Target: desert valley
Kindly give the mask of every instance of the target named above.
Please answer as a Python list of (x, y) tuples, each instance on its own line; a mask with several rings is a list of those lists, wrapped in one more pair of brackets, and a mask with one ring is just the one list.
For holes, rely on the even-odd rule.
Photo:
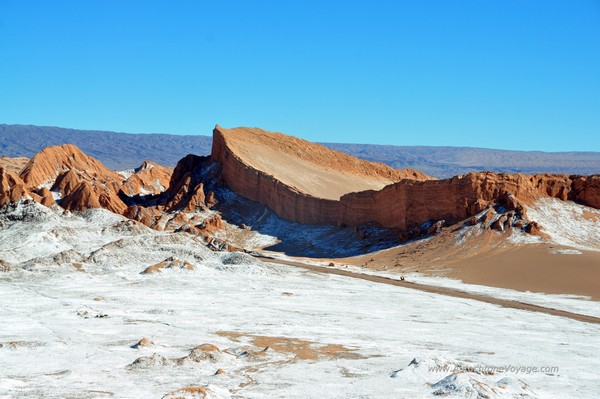
[(431, 397), (490, 398), (596, 398), (598, 391), (600, 315), (600, 175), (507, 173), (480, 171), (440, 179), (409, 167), (402, 169), (358, 158), (296, 137), (255, 128), (226, 128), (215, 126), (210, 155), (188, 154), (173, 166), (157, 164), (151, 158), (132, 170), (112, 170), (71, 143), (48, 147), (30, 157), (1, 157), (0, 168), (0, 315), (4, 321), (0, 334), (0, 397), (139, 398), (422, 398)]

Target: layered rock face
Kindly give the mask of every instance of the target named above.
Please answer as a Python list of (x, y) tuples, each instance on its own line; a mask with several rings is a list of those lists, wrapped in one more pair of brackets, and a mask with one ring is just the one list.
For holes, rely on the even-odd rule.
[(480, 172), (442, 180), (421, 182), (411, 181), (403, 181), (389, 186), (378, 192), (365, 192), (348, 194), (341, 199), (342, 211), (339, 217), (339, 223), (356, 224), (372, 221), (391, 228), (407, 229), (427, 221), (445, 220), (449, 225), (477, 214), (491, 205), (500, 204), (509, 209), (519, 208), (518, 203), (506, 201), (509, 195), (515, 198), (517, 202), (526, 204), (539, 197), (550, 197), (566, 200), (579, 201), (587, 205), (598, 208), (600, 204), (598, 192), (600, 181), (600, 176), (543, 175), (503, 174)]
[(338, 221), (341, 208), (340, 197), (354, 191), (379, 190), (388, 185), (404, 179), (431, 180), (429, 176), (410, 169), (397, 170), (380, 163), (364, 161), (310, 142), (278, 133), (274, 133), (255, 128), (225, 129), (217, 125), (213, 132), (212, 160), (222, 164), (222, 178), (236, 193), (265, 205), (273, 210), (281, 217), (306, 224), (333, 223)]
[(224, 129), (218, 126), (214, 129), (212, 159), (221, 163), (223, 180), (238, 194), (265, 205), (282, 217), (294, 221), (313, 224), (336, 223), (343, 225), (358, 225), (374, 222), (384, 227), (406, 230), (429, 221), (444, 221), (449, 224), (464, 220), (493, 205), (499, 204), (514, 209), (539, 197), (549, 197), (577, 201), (600, 209), (600, 176), (592, 176), (499, 174), (488, 172), (474, 173), (442, 180), (436, 180), (413, 170), (395, 170), (388, 167), (356, 159), (289, 136), (248, 128)]

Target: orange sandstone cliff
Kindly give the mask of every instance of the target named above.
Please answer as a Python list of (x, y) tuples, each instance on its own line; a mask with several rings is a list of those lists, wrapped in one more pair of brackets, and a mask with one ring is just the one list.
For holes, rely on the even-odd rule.
[(428, 180), (432, 178), (420, 172), (409, 169), (397, 170), (384, 164), (365, 161), (317, 144), (279, 133), (268, 132), (257, 128), (245, 128), (225, 129), (217, 125), (213, 132), (212, 160), (220, 163), (222, 167), (222, 177), (229, 187), (238, 194), (267, 206), (283, 218), (307, 224), (330, 223), (337, 223), (341, 209), (340, 197), (351, 192), (369, 190), (379, 190), (388, 185), (403, 179)]
[(374, 222), (384, 227), (405, 230), (428, 221), (441, 221), (451, 224), (473, 216), (492, 205), (502, 204), (507, 210), (522, 212), (522, 205), (540, 197), (549, 197), (577, 201), (600, 209), (600, 176), (538, 175), (506, 174), (481, 172), (439, 180), (409, 169), (396, 170), (384, 165), (360, 160), (333, 150), (289, 136), (253, 128), (225, 129), (217, 125), (213, 132), (212, 159), (222, 165), (222, 178), (236, 193), (267, 206), (283, 218), (303, 223), (337, 223), (341, 225), (358, 225)]
[(436, 221), (443, 220), (450, 224), (466, 219), (479, 213), (491, 205), (500, 204), (508, 210), (517, 210), (522, 212), (522, 204), (527, 204), (540, 197), (548, 197), (581, 202), (591, 207), (600, 208), (600, 176), (579, 176), (540, 174), (536, 175), (506, 174), (487, 172), (478, 172), (442, 180), (418, 182), (406, 180), (389, 186), (378, 192), (369, 191), (349, 194), (341, 198), (342, 208), (338, 222), (351, 225), (372, 221), (387, 227), (405, 229), (412, 227), (427, 221)]

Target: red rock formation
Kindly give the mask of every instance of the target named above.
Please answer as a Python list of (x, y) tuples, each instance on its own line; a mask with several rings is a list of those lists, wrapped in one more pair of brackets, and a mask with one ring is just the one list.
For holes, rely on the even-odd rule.
[[(198, 161), (204, 158), (192, 156), (187, 157), (180, 163), (176, 175), (171, 180), (172, 169), (146, 161), (127, 178), (109, 170), (100, 162), (86, 155), (73, 145), (65, 145), (54, 147), (48, 147), (30, 159), (19, 175), (1, 168), (0, 187), (0, 205), (16, 202), (24, 198), (30, 198), (46, 206), (56, 205), (52, 192), (58, 192), (62, 198), (59, 203), (65, 210), (80, 211), (92, 208), (104, 208), (113, 212), (124, 215), (156, 229), (175, 229), (187, 224), (192, 232), (215, 229), (221, 224), (220, 217), (206, 221), (195, 226), (184, 213), (207, 209), (203, 186), (198, 177), (199, 170), (206, 164)], [(124, 201), (129, 201), (128, 196), (142, 194), (149, 197), (148, 206), (145, 203), (128, 207)], [(168, 186), (169, 190), (162, 196), (157, 196)]]
[(272, 209), (281, 217), (303, 223), (334, 223), (338, 221), (340, 210), (339, 197), (353, 191), (359, 191), (371, 188), (380, 189), (386, 185), (407, 178), (425, 180), (432, 179), (428, 176), (410, 169), (397, 170), (383, 164), (364, 161), (319, 145), (278, 133), (273, 133), (254, 128), (225, 129), (217, 125), (213, 132), (212, 160), (222, 163), (222, 178), (236, 193), (265, 205)]
[(170, 211), (175, 211), (179, 210), (187, 212), (193, 212), (199, 210), (206, 210), (207, 208), (205, 201), (206, 194), (205, 194), (201, 176), (205, 168), (209, 166), (209, 159), (206, 157), (201, 157), (193, 155), (188, 155), (180, 160), (174, 170), (169, 183), (169, 187), (165, 192), (160, 204)]
[(52, 182), (61, 174), (69, 170), (73, 170), (77, 172), (87, 180), (91, 181), (95, 179), (104, 181), (108, 184), (114, 185), (117, 192), (122, 178), (115, 173), (106, 168), (101, 162), (85, 154), (75, 146), (70, 144), (66, 144), (60, 146), (48, 147), (37, 154), (30, 160), (21, 173), (20, 176), (26, 184), (36, 187), (40, 185)]
[(169, 184), (173, 169), (168, 167), (162, 166), (150, 161), (144, 161), (141, 166), (135, 169), (133, 174), (130, 175), (123, 183), (122, 189), (125, 194), (131, 196), (139, 194), (146, 195), (155, 195), (165, 191)]
[[(122, 214), (128, 208), (119, 197), (122, 181), (122, 177), (106, 168), (102, 163), (80, 151), (76, 146), (67, 144), (61, 146), (47, 147), (30, 159), (20, 175), (26, 185), (32, 190), (38, 190), (43, 185), (51, 185), (53, 191), (59, 191), (63, 197), (61, 204), (65, 209), (74, 210), (82, 210), (97, 207), (102, 207), (116, 213)], [(45, 202), (49, 202), (48, 197)]]
[(75, 187), (77, 187), (82, 181), (78, 173), (71, 169), (61, 174), (56, 178), (51, 188), (52, 191), (58, 191), (63, 195), (67, 195), (74, 191)]
[(59, 203), (66, 209), (79, 211), (90, 208), (102, 207), (116, 213), (125, 214), (127, 210), (127, 206), (123, 201), (120, 194), (121, 190), (127, 195), (160, 193), (168, 185), (172, 170), (168, 168), (146, 161), (127, 178), (107, 169), (104, 165), (95, 159), (86, 155), (73, 145), (62, 145), (45, 149), (31, 158), (18, 176), (11, 175), (10, 179), (6, 179), (6, 186), (15, 186), (8, 197), (6, 193), (2, 196), (9, 202), (24, 196), (30, 197), (44, 205), (50, 206), (56, 203), (48, 187), (53, 191), (58, 192), (63, 198)]
[(56, 205), (56, 203), (52, 194), (50, 190), (46, 187), (42, 187), (37, 193), (40, 197), (40, 203), (45, 206), (49, 207), (55, 205)]
[(581, 202), (595, 208), (600, 209), (600, 175), (593, 175), (591, 176), (582, 176), (574, 179), (572, 189), (573, 190), (572, 195), (573, 199)]
[[(524, 206), (538, 197), (548, 197), (578, 201), (600, 209), (600, 176), (498, 174), (489, 172), (474, 173), (437, 181), (412, 170), (396, 170), (381, 164), (366, 162), (308, 142), (280, 134), (245, 128), (227, 130), (217, 126), (214, 131), (212, 158), (189, 155), (182, 159), (172, 173), (166, 168), (147, 162), (126, 180), (71, 145), (48, 148), (33, 157), (19, 176), (0, 167), (0, 206), (28, 197), (48, 206), (55, 204), (48, 186), (64, 195), (59, 205), (75, 211), (99, 207), (121, 214), (157, 229), (176, 229), (194, 234), (208, 234), (223, 227), (220, 215), (207, 219), (192, 218), (189, 213), (208, 209), (219, 201), (212, 191), (206, 192), (206, 181), (224, 182), (239, 194), (267, 206), (284, 218), (303, 223), (337, 223), (341, 225), (360, 225), (373, 222), (385, 227), (417, 232), (416, 227), (430, 221), (425, 233), (434, 234), (449, 225), (470, 218), (492, 205), (500, 205), (506, 211), (501, 218), (493, 221), (495, 230), (504, 230), (516, 222), (535, 234), (539, 229), (537, 225), (528, 223)], [(167, 189), (160, 194), (130, 197), (139, 192), (159, 191), (167, 186), (166, 177), (170, 176)], [(220, 181), (215, 164), (210, 161), (218, 161), (221, 167)]]
[(0, 167), (0, 206), (18, 202), (23, 199), (30, 198), (46, 206), (51, 206), (56, 204), (50, 191), (45, 187), (39, 190), (33, 191), (28, 187), (16, 173), (6, 170)]
[(540, 175), (502, 174), (487, 172), (481, 172), (435, 181), (403, 181), (389, 186), (378, 192), (371, 191), (349, 194), (341, 198), (342, 209), (337, 222), (348, 224), (360, 224), (371, 221), (386, 227), (406, 229), (430, 220), (445, 220), (451, 224), (468, 218), (480, 212), (490, 205), (498, 203), (510, 209), (522, 210), (522, 203), (528, 203), (539, 197), (551, 197), (560, 199), (580, 201), (590, 206), (599, 207), (597, 191), (600, 186), (598, 176), (583, 177), (577, 176), (541, 174)]
[(84, 181), (80, 183), (68, 194), (61, 200), (61, 206), (65, 209), (75, 211), (81, 211), (92, 208), (102, 208), (98, 197), (89, 183)]
[(24, 198), (34, 198), (34, 196), (28, 189), (22, 179), (13, 172), (12, 172), (0, 167), (0, 207), (8, 204), (17, 202)]
[[(488, 172), (474, 173), (442, 180), (435, 180), (411, 171), (396, 171), (363, 161), (359, 162), (346, 155), (342, 156), (313, 144), (280, 134), (245, 128), (227, 130), (217, 126), (213, 133), (212, 159), (221, 163), (223, 180), (237, 193), (269, 207), (283, 218), (304, 223), (337, 223), (341, 225), (358, 225), (373, 222), (385, 227), (407, 230), (428, 221), (444, 221), (449, 224), (467, 219), (492, 205), (499, 204), (509, 211), (514, 210), (520, 217), (524, 212), (523, 204), (540, 197), (550, 197), (580, 201), (592, 207), (600, 208), (600, 176), (592, 176), (500, 174)], [(317, 189), (329, 184), (328, 176), (331, 171), (350, 187), (381, 183), (384, 177), (397, 180), (382, 188), (343, 193), (339, 199), (334, 197), (340, 193), (339, 187), (320, 196)], [(494, 226), (503, 230), (516, 216), (512, 214)], [(321, 174), (325, 176), (323, 184), (310, 184), (322, 178)], [(348, 172), (358, 178), (348, 177)]]
[(146, 198), (134, 197), (136, 204), (129, 207), (125, 212), (125, 216), (138, 221), (152, 228), (159, 230), (167, 229), (188, 232), (192, 234), (200, 234), (211, 233), (222, 227), (222, 222), (220, 216), (216, 215), (205, 220), (199, 219), (195, 216), (190, 219), (187, 214), (207, 210), (211, 205), (207, 205), (205, 201), (206, 196), (204, 190), (203, 177), (210, 168), (210, 158), (188, 155), (179, 161), (171, 176), (168, 189), (161, 194)]

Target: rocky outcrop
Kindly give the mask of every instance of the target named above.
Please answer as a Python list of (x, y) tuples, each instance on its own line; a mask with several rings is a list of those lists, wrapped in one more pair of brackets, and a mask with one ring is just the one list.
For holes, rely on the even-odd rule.
[(91, 181), (95, 179), (103, 181), (107, 184), (114, 185), (116, 190), (118, 191), (121, 179), (116, 173), (109, 170), (100, 162), (93, 158), (86, 155), (74, 145), (68, 144), (59, 146), (48, 147), (37, 154), (30, 160), (20, 174), (20, 176), (26, 184), (36, 187), (50, 182), (54, 182), (59, 175), (73, 169), (87, 180)]
[[(66, 145), (46, 148), (29, 160), (19, 175), (2, 169), (2, 190), (0, 194), (0, 204), (13, 203), (23, 198), (30, 198), (46, 206), (56, 205), (55, 197), (60, 198), (59, 205), (66, 209), (77, 211), (101, 207), (119, 214), (133, 213), (128, 208), (123, 199), (130, 195), (151, 195), (161, 193), (169, 185), (172, 169), (147, 161), (126, 176), (121, 175), (107, 169), (102, 163), (80, 151), (76, 146)], [(193, 206), (200, 206), (200, 197)]]
[(47, 206), (58, 204), (66, 209), (77, 211), (100, 207), (128, 217), (158, 230), (169, 229), (209, 237), (224, 226), (220, 214), (209, 210), (221, 200), (214, 192), (222, 192), (218, 186), (225, 184), (238, 194), (268, 207), (283, 218), (306, 224), (334, 223), (355, 226), (372, 223), (404, 232), (403, 237), (437, 234), (446, 226), (462, 221), (473, 224), (478, 223), (483, 210), (495, 207), (482, 218), (491, 218), (485, 225), (500, 232), (516, 226), (534, 234), (539, 233), (539, 226), (527, 218), (525, 207), (538, 197), (548, 197), (576, 201), (600, 209), (600, 176), (498, 174), (489, 172), (473, 173), (442, 180), (436, 180), (410, 169), (396, 170), (382, 164), (368, 162), (292, 137), (250, 128), (226, 129), (217, 126), (214, 131), (212, 157), (185, 156), (173, 171), (147, 161), (131, 174), (121, 175), (111, 171), (72, 145), (47, 148), (32, 158), (19, 175), (0, 167), (0, 205), (16, 202), (24, 198), (30, 198)]
[(41, 189), (37, 190), (37, 194), (38, 194), (40, 198), (39, 202), (43, 205), (47, 207), (48, 207), (52, 206), (57, 204), (56, 203), (53, 195), (51, 191), (46, 187), (42, 187)]
[[(0, 167), (0, 206), (28, 198), (47, 206), (56, 205), (55, 196), (62, 208), (73, 211), (81, 211), (92, 208), (103, 208), (141, 222), (150, 227), (160, 230), (166, 229), (184, 231), (200, 235), (211, 234), (222, 227), (222, 221), (219, 214), (212, 214), (204, 218), (187, 215), (200, 211), (205, 211), (217, 202), (213, 192), (205, 193), (202, 179), (209, 169), (210, 158), (190, 155), (182, 159), (175, 170), (147, 161), (135, 170), (119, 174), (109, 170), (97, 160), (86, 155), (73, 145), (65, 145), (56, 147), (48, 147), (30, 159), (19, 175)], [(205, 201), (207, 194), (209, 198), (208, 205)], [(213, 182), (217, 176), (211, 176)]]
[(19, 176), (12, 172), (0, 167), (0, 207), (12, 203), (14, 203), (24, 198), (33, 198), (32, 194), (28, 189), (25, 184)]
[(203, 181), (210, 165), (210, 159), (207, 157), (202, 157), (190, 154), (179, 161), (171, 177), (168, 188), (162, 198), (162, 205), (170, 211), (180, 210), (190, 212), (207, 209), (205, 201), (206, 195), (204, 188)]
[(122, 177), (106, 168), (102, 163), (80, 151), (76, 146), (67, 144), (65, 145), (46, 148), (31, 158), (20, 174), (20, 178), (31, 191), (39, 194), (42, 200), (37, 201), (45, 205), (53, 203), (53, 198), (48, 188), (62, 197), (60, 204), (63, 208), (71, 210), (82, 210), (91, 208), (102, 207), (116, 213), (122, 214), (128, 208), (119, 197), (122, 184)]
[(380, 189), (389, 184), (405, 179), (429, 180), (433, 178), (411, 169), (397, 170), (383, 164), (364, 161), (319, 145), (278, 133), (274, 133), (254, 128), (225, 129), (217, 125), (213, 132), (212, 160), (220, 163), (222, 167), (222, 178), (236, 193), (267, 206), (283, 218), (309, 224), (338, 222), (341, 209), (340, 197), (350, 192), (371, 189)]
[(141, 166), (133, 170), (133, 172), (122, 184), (121, 190), (126, 194), (130, 196), (139, 194), (144, 195), (155, 195), (164, 192), (169, 185), (170, 179), (173, 172), (172, 168), (166, 167), (147, 160), (143, 162)]
[(81, 211), (92, 208), (101, 208), (102, 206), (98, 197), (89, 183), (84, 181), (76, 185), (71, 192), (62, 199), (61, 206), (65, 209), (73, 211)]
[(193, 155), (188, 155), (179, 161), (171, 176), (167, 190), (158, 195), (150, 196), (135, 196), (128, 199), (130, 207), (124, 212), (125, 216), (158, 230), (176, 230), (204, 236), (215, 232), (223, 227), (222, 220), (217, 212), (206, 217), (202, 217), (196, 212), (206, 212), (216, 203), (213, 192), (205, 192), (204, 182), (209, 181), (215, 183), (218, 178), (218, 171), (211, 162), (210, 158)]
[(599, 176), (590, 176), (548, 175), (499, 174), (488, 172), (481, 172), (440, 180), (419, 182), (406, 180), (389, 186), (378, 192), (371, 191), (349, 194), (341, 198), (342, 209), (337, 222), (348, 224), (361, 224), (368, 221), (392, 228), (407, 229), (427, 221), (445, 220), (450, 224), (467, 219), (492, 205), (498, 204), (509, 210), (523, 211), (522, 203), (529, 203), (536, 198), (547, 197), (577, 201), (593, 207), (599, 207), (597, 192), (599, 185)]
[(28, 187), (16, 173), (6, 170), (0, 167), (0, 207), (5, 205), (12, 204), (24, 199), (31, 199), (46, 206), (52, 206), (56, 204), (52, 194), (47, 187), (43, 187), (40, 189), (35, 189)]
[[(240, 128), (227, 130), (218, 126), (214, 129), (212, 159), (221, 163), (223, 179), (236, 193), (267, 206), (282, 217), (294, 221), (313, 224), (334, 223), (341, 225), (360, 225), (373, 222), (382, 226), (406, 231), (427, 222), (433, 223), (436, 231), (441, 228), (440, 221), (448, 225), (465, 220), (492, 206), (500, 206), (506, 211), (516, 211), (493, 224), (495, 229), (503, 230), (519, 219), (527, 220), (523, 205), (539, 197), (549, 197), (580, 202), (600, 209), (600, 176), (539, 175), (505, 174), (487, 172), (473, 173), (442, 180), (435, 180), (411, 170), (396, 171), (390, 168), (324, 150), (317, 145), (277, 133), (271, 133), (256, 129)], [(333, 172), (347, 189), (335, 187), (329, 192), (322, 188), (329, 184), (328, 175)], [(362, 185), (373, 185), (373, 189), (351, 190)], [(319, 189), (323, 189), (323, 195), (319, 195)]]
[(194, 266), (187, 260), (181, 260), (174, 257), (170, 257), (154, 265), (148, 267), (140, 274), (149, 274), (162, 272), (165, 268), (166, 269), (194, 270)]
[(578, 201), (600, 210), (600, 175), (593, 175), (591, 176), (582, 176), (574, 178), (571, 192), (569, 193), (571, 198)]

